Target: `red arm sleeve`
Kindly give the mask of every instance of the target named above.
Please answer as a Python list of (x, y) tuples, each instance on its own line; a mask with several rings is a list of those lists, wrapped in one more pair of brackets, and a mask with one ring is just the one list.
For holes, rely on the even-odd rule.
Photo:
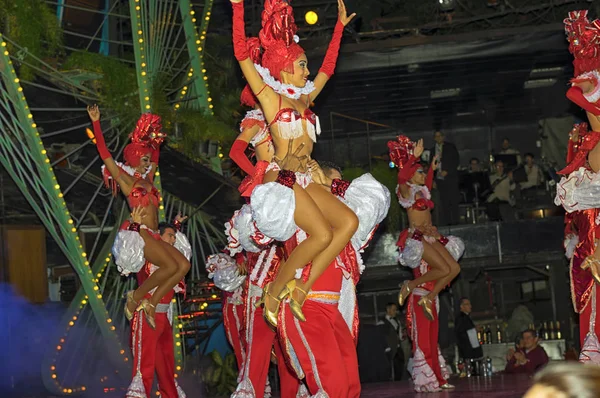
[(237, 139), (233, 144), (230, 151), (229, 156), (243, 171), (249, 175), (254, 175), (254, 167), (253, 165), (245, 154), (245, 150), (248, 148), (248, 143), (242, 140)]
[(342, 36), (343, 36), (344, 26), (338, 19), (334, 29), (333, 35), (331, 40), (322, 65), (319, 71), (325, 74), (330, 78), (334, 73), (338, 57)]
[(574, 86), (569, 89), (566, 94), (567, 98), (585, 110), (591, 113), (596, 116), (600, 116), (600, 108), (594, 103), (589, 102), (584, 96), (581, 88)]
[(428, 173), (426, 177), (425, 184), (429, 190), (430, 191), (431, 191), (433, 183), (434, 172), (433, 167), (429, 167)]
[(96, 145), (100, 156), (102, 160), (108, 159), (112, 157), (106, 145), (101, 128), (100, 122), (99, 120), (93, 122), (94, 137), (96, 141)]
[(244, 6), (243, 1), (239, 3), (232, 3), (233, 15), (233, 46), (235, 58), (239, 61), (243, 61), (249, 58), (249, 55), (246, 42), (245, 28), (244, 13)]

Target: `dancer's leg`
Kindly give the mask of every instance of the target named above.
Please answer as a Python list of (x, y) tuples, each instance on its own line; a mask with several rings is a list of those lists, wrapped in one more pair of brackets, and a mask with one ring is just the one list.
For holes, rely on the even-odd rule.
[[(308, 279), (306, 283), (298, 283), (298, 286), (307, 293), (315, 282), (342, 251), (348, 243), (358, 228), (358, 219), (355, 213), (337, 198), (316, 184), (310, 184), (305, 190), (315, 202), (331, 227), (332, 229), (332, 238), (330, 244), (313, 259), (311, 271)], [(295, 291), (294, 294), (296, 300), (300, 302), (304, 300), (303, 294), (299, 291)], [(306, 224), (311, 223), (310, 219), (302, 221)]]
[(446, 276), (441, 279), (437, 281), (434, 287), (428, 297), (433, 300), (438, 294), (456, 278), (460, 272), (460, 266), (443, 245), (439, 242), (434, 242), (432, 246), (442, 257), (448, 266), (450, 271)]
[(422, 259), (430, 266), (430, 270), (419, 277), (409, 282), (408, 285), (411, 291), (418, 286), (424, 283), (432, 281), (437, 281), (437, 283), (444, 280), (449, 276), (451, 272), (450, 267), (444, 258), (434, 246), (437, 242), (432, 245), (425, 241), (422, 242), (424, 249)]

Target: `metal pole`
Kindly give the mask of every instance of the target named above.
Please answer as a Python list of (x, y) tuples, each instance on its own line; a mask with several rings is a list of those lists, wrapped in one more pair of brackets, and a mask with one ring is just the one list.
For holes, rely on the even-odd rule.
[(369, 124), (368, 122), (366, 123), (367, 129), (366, 128), (367, 136), (367, 145), (368, 149), (369, 165), (369, 170), (371, 173), (372, 169), (372, 157), (371, 150), (370, 133)]

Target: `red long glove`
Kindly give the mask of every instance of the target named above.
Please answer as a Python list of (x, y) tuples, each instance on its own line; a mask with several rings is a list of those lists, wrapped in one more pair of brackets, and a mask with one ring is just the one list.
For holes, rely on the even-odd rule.
[(234, 141), (228, 156), (245, 172), (249, 175), (253, 175), (255, 169), (253, 165), (245, 154), (245, 152), (249, 144), (242, 140), (238, 139)]
[(431, 191), (433, 184), (434, 172), (433, 167), (430, 166), (426, 177), (425, 184), (429, 190), (430, 191)]
[(584, 96), (581, 88), (574, 86), (569, 89), (566, 94), (567, 98), (585, 110), (591, 113), (596, 116), (600, 116), (600, 107), (594, 103), (590, 103)]
[(231, 3), (233, 11), (233, 17), (232, 21), (233, 27), (232, 31), (233, 33), (233, 44), (234, 54), (237, 60), (241, 62), (249, 58), (249, 55), (246, 42), (245, 28), (244, 15), (244, 6), (243, 1), (239, 3)]
[(151, 154), (151, 162), (157, 165), (158, 165), (159, 161), (160, 152), (160, 148), (156, 148), (158, 149), (153, 150)]
[(96, 145), (100, 156), (102, 160), (104, 160), (112, 157), (106, 145), (101, 128), (100, 121), (93, 121), (94, 138), (96, 141)]
[(322, 65), (319, 72), (326, 74), (330, 78), (334, 73), (339, 53), (340, 46), (343, 33), (344, 29), (344, 26), (338, 18), (338, 20), (334, 29), (333, 35), (331, 40)]

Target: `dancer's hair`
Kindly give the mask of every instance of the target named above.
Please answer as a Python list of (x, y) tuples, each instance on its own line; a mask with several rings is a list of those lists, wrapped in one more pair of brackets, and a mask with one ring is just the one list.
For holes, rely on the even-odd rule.
[(318, 161), (318, 163), (320, 167), (326, 175), (335, 170), (336, 171), (343, 177), (343, 173), (341, 167), (333, 162), (329, 161)]
[(600, 396), (600, 367), (593, 365), (586, 365), (576, 362), (563, 362), (551, 364), (534, 376), (534, 384), (545, 386), (553, 389), (557, 391), (556, 397), (575, 398), (595, 398)]
[(173, 229), (173, 231), (177, 232), (177, 230), (175, 226), (171, 223), (166, 222), (162, 222), (158, 224), (159, 234), (162, 236), (168, 228)]

